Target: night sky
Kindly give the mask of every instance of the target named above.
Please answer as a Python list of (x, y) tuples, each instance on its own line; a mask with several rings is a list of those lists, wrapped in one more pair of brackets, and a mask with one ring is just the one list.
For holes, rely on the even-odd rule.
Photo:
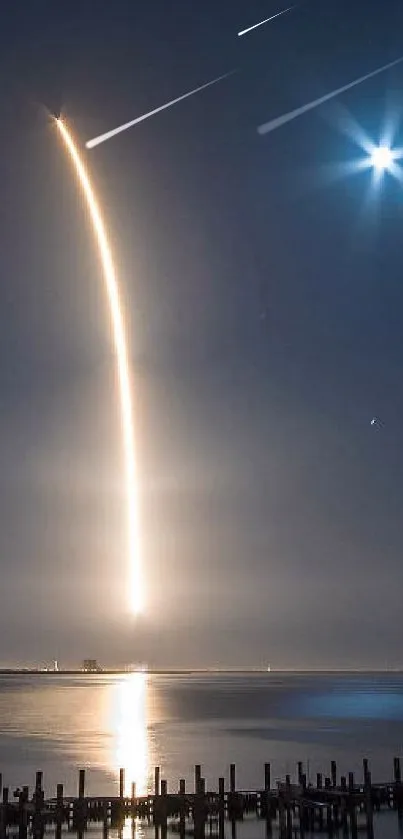
[[(398, 0), (313, 0), (241, 39), (236, 32), (286, 7), (272, 0), (76, 0), (15, 2), (3, 7), (0, 34), (0, 201), (0, 663), (77, 663), (90, 654), (108, 665), (147, 660), (150, 665), (271, 665), (277, 667), (378, 667), (402, 665), (403, 503), (403, 185), (387, 175), (371, 193), (371, 171), (337, 180), (338, 166), (364, 154), (342, 127), (354, 119), (377, 143), (388, 118), (396, 121), (395, 145), (401, 145), (403, 64), (263, 138), (256, 126), (403, 55), (403, 4)], [(126, 615), (125, 503), (118, 399), (107, 309), (93, 237), (74, 177), (48, 113), (63, 111), (81, 143), (234, 68), (236, 75), (86, 153), (110, 231), (128, 319), (141, 499), (141, 543), (149, 606), (141, 620)]]

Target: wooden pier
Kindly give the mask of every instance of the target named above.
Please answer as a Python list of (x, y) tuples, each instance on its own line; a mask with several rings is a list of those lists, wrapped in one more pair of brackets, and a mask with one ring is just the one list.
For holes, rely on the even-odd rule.
[(295, 779), (286, 774), (284, 780), (272, 784), (270, 762), (264, 765), (261, 788), (256, 790), (240, 790), (236, 784), (236, 766), (231, 764), (229, 770), (229, 783), (222, 777), (218, 779), (218, 789), (207, 790), (200, 763), (195, 766), (193, 791), (187, 790), (185, 780), (181, 778), (177, 790), (168, 790), (167, 780), (161, 778), (160, 768), (156, 767), (154, 773), (154, 790), (152, 794), (138, 796), (133, 783), (130, 796), (125, 795), (125, 771), (119, 770), (119, 796), (89, 796), (85, 794), (85, 769), (79, 771), (77, 797), (65, 796), (62, 783), (57, 785), (55, 797), (45, 797), (42, 772), (37, 772), (33, 792), (24, 786), (12, 792), (0, 782), (0, 839), (5, 839), (11, 827), (18, 830), (19, 839), (26, 839), (28, 832), (37, 839), (51, 826), (55, 826), (56, 836), (61, 836), (62, 824), (82, 833), (91, 822), (103, 822), (104, 835), (110, 826), (117, 827), (128, 818), (143, 820), (164, 833), (168, 828), (184, 837), (189, 834), (200, 837), (213, 835), (224, 839), (226, 822), (232, 822), (234, 836), (236, 823), (251, 815), (266, 822), (266, 836), (270, 837), (275, 829), (280, 839), (317, 832), (331, 837), (340, 832), (343, 837), (357, 837), (363, 830), (370, 839), (374, 836), (374, 815), (384, 809), (395, 810), (403, 833), (403, 789), (400, 758), (393, 758), (393, 781), (373, 784), (368, 761), (364, 758), (362, 780), (358, 782), (353, 773), (339, 777), (336, 762), (331, 760), (329, 776), (317, 774), (315, 785), (308, 783), (303, 764), (297, 763)]

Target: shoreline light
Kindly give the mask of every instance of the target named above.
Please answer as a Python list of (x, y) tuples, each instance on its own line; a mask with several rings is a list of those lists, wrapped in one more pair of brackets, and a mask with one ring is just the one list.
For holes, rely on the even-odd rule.
[(125, 465), (126, 482), (128, 541), (130, 582), (129, 587), (129, 603), (131, 611), (136, 614), (143, 610), (143, 597), (138, 540), (137, 493), (133, 425), (133, 413), (127, 343), (124, 320), (117, 279), (112, 254), (98, 201), (87, 170), (71, 134), (64, 121), (56, 117), (56, 124), (69, 155), (86, 202), (97, 244), (110, 311), (118, 377)]

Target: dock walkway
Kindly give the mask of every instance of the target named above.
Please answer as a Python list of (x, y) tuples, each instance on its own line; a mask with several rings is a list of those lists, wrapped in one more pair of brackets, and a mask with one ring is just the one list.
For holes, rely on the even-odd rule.
[(19, 839), (26, 839), (29, 829), (35, 837), (42, 837), (48, 825), (56, 825), (56, 836), (61, 836), (62, 825), (67, 823), (71, 828), (82, 831), (92, 822), (102, 822), (107, 832), (108, 826), (119, 826), (127, 818), (143, 820), (165, 831), (169, 823), (171, 830), (184, 836), (190, 834), (204, 837), (206, 829), (223, 839), (225, 832), (225, 822), (229, 820), (234, 824), (250, 815), (266, 821), (266, 835), (270, 836), (275, 825), (281, 839), (287, 839), (297, 830), (300, 836), (315, 830), (331, 836), (341, 829), (344, 837), (357, 837), (359, 831), (365, 830), (368, 837), (374, 837), (374, 814), (386, 809), (396, 811), (399, 822), (403, 826), (403, 790), (400, 757), (393, 760), (393, 780), (385, 783), (372, 783), (368, 760), (364, 759), (362, 782), (357, 782), (353, 773), (339, 777), (335, 760), (331, 761), (329, 777), (318, 773), (315, 784), (308, 782), (302, 762), (298, 762), (295, 783), (289, 775), (272, 785), (270, 763), (265, 763), (262, 788), (254, 790), (237, 789), (235, 763), (229, 766), (229, 784), (224, 777), (218, 778), (218, 790), (207, 790), (200, 763), (194, 766), (194, 790), (187, 790), (185, 780), (180, 779), (177, 791), (168, 791), (167, 780), (161, 779), (159, 766), (154, 769), (154, 790), (152, 794), (137, 795), (135, 785), (131, 785), (131, 796), (125, 795), (125, 771), (121, 769), (119, 775), (119, 795), (109, 796), (85, 795), (85, 769), (79, 771), (77, 796), (65, 796), (62, 783), (57, 785), (55, 797), (45, 797), (42, 771), (37, 771), (33, 793), (25, 786), (11, 792), (0, 777), (0, 839), (7, 837), (10, 827), (18, 828)]

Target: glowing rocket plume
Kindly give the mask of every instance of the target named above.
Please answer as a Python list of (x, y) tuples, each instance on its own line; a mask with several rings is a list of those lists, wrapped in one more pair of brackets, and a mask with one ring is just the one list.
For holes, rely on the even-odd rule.
[(270, 133), (275, 130), (323, 104), (328, 101), (395, 66), (403, 62), (403, 56), (395, 60), (386, 64), (379, 68), (323, 96), (297, 108), (271, 120), (259, 126), (257, 130), (260, 135)]
[(125, 461), (127, 502), (128, 534), (130, 565), (130, 605), (133, 612), (137, 613), (142, 610), (143, 602), (138, 544), (137, 498), (133, 430), (133, 415), (129, 366), (126, 335), (118, 284), (111, 251), (103, 220), (89, 176), (72, 137), (63, 120), (56, 118), (56, 123), (72, 162), (87, 204), (99, 252), (110, 310), (117, 366), (121, 408), (121, 415)]
[(190, 97), (212, 86), (234, 74), (237, 71), (233, 70), (222, 75), (164, 104), (122, 125), (86, 142), (86, 147), (91, 149), (122, 132), (144, 121)]
[(259, 22), (245, 29), (238, 32), (238, 37), (241, 37), (273, 20), (294, 9), (296, 6), (291, 6), (275, 14), (270, 17)]

